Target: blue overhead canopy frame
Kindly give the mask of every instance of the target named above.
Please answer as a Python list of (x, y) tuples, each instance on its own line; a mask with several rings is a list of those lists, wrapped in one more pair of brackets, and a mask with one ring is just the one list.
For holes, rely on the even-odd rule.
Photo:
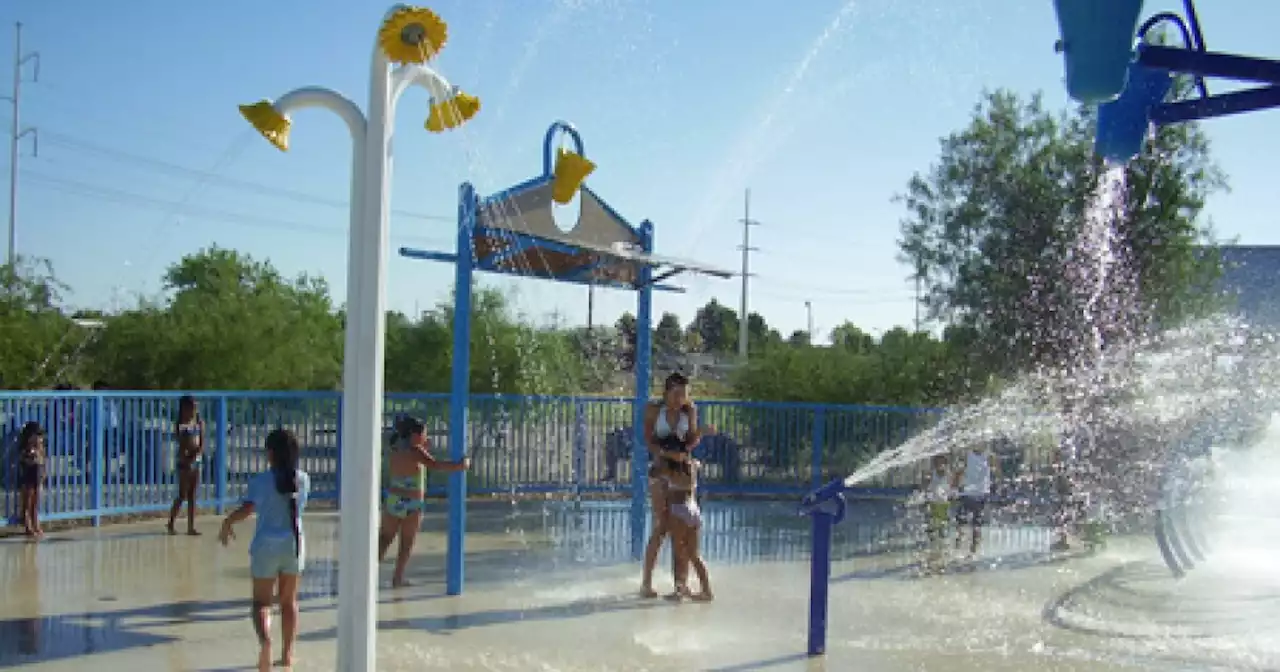
[[(1058, 50), (1063, 53), (1068, 93), (1079, 102), (1099, 105), (1095, 149), (1102, 158), (1115, 163), (1125, 163), (1138, 155), (1151, 131), (1161, 125), (1200, 120), (1280, 107), (1280, 60), (1208, 51), (1194, 0), (1183, 0), (1185, 18), (1174, 12), (1159, 12), (1140, 24), (1143, 0), (1054, 0), (1060, 31)], [(1148, 44), (1145, 38), (1151, 29), (1164, 23), (1174, 26), (1182, 43), (1182, 47)], [(1174, 75), (1191, 75), (1196, 86), (1191, 98), (1169, 100)], [(1210, 78), (1227, 79), (1259, 86), (1211, 96), (1206, 80)]]
[[(455, 264), (455, 298), (451, 394), (449, 418), (449, 447), (452, 459), (459, 460), (466, 456), (470, 367), (472, 280), (477, 271), (546, 279), (560, 282), (634, 290), (637, 294), (633, 439), (631, 531), (632, 555), (639, 560), (644, 545), (647, 459), (643, 430), (643, 414), (649, 393), (653, 291), (684, 291), (659, 282), (685, 272), (724, 278), (733, 277), (732, 272), (691, 261), (654, 255), (654, 225), (647, 220), (634, 227), (589, 187), (578, 185), (595, 166), (586, 161), (581, 135), (571, 124), (559, 120), (549, 127), (543, 142), (543, 173), (488, 197), (480, 197), (469, 182), (460, 186), (455, 252), (400, 248), (401, 257), (447, 262)], [(448, 493), (449, 526), (446, 571), (447, 594), (460, 595), (464, 581), (464, 549), (466, 518), (466, 482), (464, 473), (450, 474)], [(557, 225), (552, 211), (556, 196), (577, 190), (580, 201), (579, 221), (567, 232)], [(556, 138), (562, 134), (569, 137), (576, 153), (577, 175), (567, 175), (561, 163), (565, 153), (554, 153)]]

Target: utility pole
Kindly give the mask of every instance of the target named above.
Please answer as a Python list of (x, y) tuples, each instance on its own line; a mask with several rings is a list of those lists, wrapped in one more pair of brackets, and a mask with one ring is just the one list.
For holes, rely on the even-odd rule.
[(592, 332), (593, 326), (594, 290), (594, 284), (588, 284), (588, 291), (587, 316), (587, 328), (588, 332)]
[(914, 320), (914, 331), (918, 334), (921, 330), (921, 314), (922, 286), (925, 269), (924, 265), (917, 260), (916, 271), (914, 279), (915, 283)]
[(807, 332), (810, 345), (815, 345), (814, 325), (813, 318), (812, 305), (811, 301), (807, 300), (804, 303), (807, 315)]
[(915, 279), (914, 321), (914, 332), (919, 333), (921, 329), (920, 307), (921, 299), (921, 279), (918, 275)]
[(742, 266), (741, 270), (742, 284), (740, 305), (739, 344), (739, 356), (741, 363), (746, 364), (748, 357), (748, 341), (749, 337), (748, 322), (748, 307), (749, 279), (752, 275), (749, 271), (749, 261), (750, 253), (759, 249), (750, 245), (750, 230), (752, 226), (759, 226), (760, 222), (750, 219), (750, 190), (746, 189), (744, 200), (744, 216), (741, 222), (743, 226), (743, 241), (739, 248), (742, 252)]
[(32, 127), (20, 129), (21, 90), (23, 67), (29, 61), (34, 63), (33, 82), (38, 81), (40, 58), (37, 52), (22, 53), (21, 23), (15, 23), (15, 51), (13, 73), (12, 95), (8, 99), (11, 105), (9, 211), (8, 226), (8, 263), (11, 273), (16, 271), (16, 230), (19, 162), (19, 142), (25, 136), (31, 133), (33, 144), (33, 155), (38, 154), (38, 138), (36, 129)]

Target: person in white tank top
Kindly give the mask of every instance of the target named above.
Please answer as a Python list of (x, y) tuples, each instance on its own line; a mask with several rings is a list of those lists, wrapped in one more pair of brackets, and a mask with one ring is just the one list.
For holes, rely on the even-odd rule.
[(967, 524), (971, 531), (970, 555), (976, 555), (980, 544), (986, 501), (992, 490), (993, 479), (998, 471), (994, 456), (989, 455), (984, 446), (972, 446), (965, 454), (964, 468), (955, 475), (954, 484), (960, 494), (955, 518), (957, 526), (955, 547), (958, 551), (962, 545), (964, 528)]
[(992, 480), (992, 469), (990, 457), (975, 450), (967, 452), (961, 491), (962, 496), (984, 499), (991, 493)]
[[(673, 433), (668, 417), (668, 413), (663, 412), (658, 414), (654, 426), (653, 435), (655, 439), (665, 439), (671, 436)], [(689, 414), (682, 410), (679, 415), (674, 431), (674, 435), (679, 439), (684, 441), (689, 431)]]

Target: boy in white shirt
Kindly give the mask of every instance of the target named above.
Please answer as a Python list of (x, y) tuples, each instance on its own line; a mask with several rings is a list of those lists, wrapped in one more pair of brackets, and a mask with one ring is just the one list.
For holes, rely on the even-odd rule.
[(956, 540), (956, 550), (961, 549), (964, 526), (968, 524), (971, 529), (970, 557), (976, 555), (979, 548), (986, 501), (992, 490), (994, 477), (999, 474), (998, 464), (994, 456), (989, 454), (983, 445), (974, 445), (966, 452), (963, 468), (954, 474), (953, 485), (959, 492), (958, 504), (955, 517), (957, 525)]

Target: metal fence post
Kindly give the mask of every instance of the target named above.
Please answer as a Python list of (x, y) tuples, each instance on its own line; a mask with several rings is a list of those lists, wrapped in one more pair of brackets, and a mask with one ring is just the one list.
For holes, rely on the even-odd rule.
[(217, 404), (215, 428), (216, 434), (215, 476), (216, 480), (215, 491), (215, 510), (218, 515), (223, 515), (226, 503), (230, 462), (228, 454), (228, 398), (224, 395), (218, 398)]
[(91, 417), (90, 432), (91, 450), (90, 467), (92, 512), (92, 526), (100, 526), (102, 516), (105, 463), (104, 454), (104, 431), (105, 427), (104, 418), (106, 407), (103, 396), (99, 394), (94, 397)]
[(823, 478), (825, 431), (826, 418), (825, 409), (819, 407), (812, 412), (812, 442), (811, 487), (817, 488), (823, 484)]
[(336, 448), (334, 478), (334, 492), (335, 501), (341, 502), (341, 476), (343, 456), (343, 397), (339, 396), (337, 404), (337, 415), (335, 427), (335, 444)]
[(575, 400), (574, 456), (573, 461), (573, 494), (575, 499), (581, 496), (585, 472), (587, 433), (586, 404), (583, 400)]

